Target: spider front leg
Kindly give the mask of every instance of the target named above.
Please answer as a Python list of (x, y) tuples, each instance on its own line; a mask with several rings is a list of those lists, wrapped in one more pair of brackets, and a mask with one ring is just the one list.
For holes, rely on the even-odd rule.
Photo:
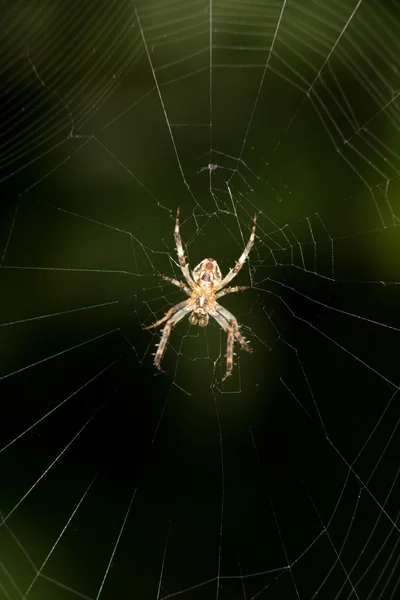
[(238, 273), (242, 267), (253, 246), (255, 238), (256, 220), (257, 219), (256, 214), (253, 219), (253, 225), (251, 234), (247, 244), (242, 254), (236, 264), (234, 268), (230, 270), (223, 280), (221, 282), (218, 287), (221, 289), (227, 285)]
[(180, 267), (184, 276), (190, 287), (193, 287), (194, 283), (190, 275), (188, 266), (186, 263), (182, 243), (180, 234), (179, 223), (179, 217), (180, 209), (178, 206), (176, 217), (175, 230), (174, 234), (175, 240), (178, 256)]

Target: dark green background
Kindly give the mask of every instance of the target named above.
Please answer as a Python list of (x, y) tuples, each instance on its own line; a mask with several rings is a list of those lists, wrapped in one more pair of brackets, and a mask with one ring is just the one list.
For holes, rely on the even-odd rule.
[[(395, 2), (291, 2), (266, 2), (125, 2), (17, 3), (3, 5), (2, 32), (0, 283), (0, 513), (0, 598), (36, 600), (86, 598), (244, 598), (394, 598), (398, 576), (398, 455), (399, 233), (399, 12)], [(215, 324), (201, 330), (182, 321), (173, 332), (163, 362), (166, 374), (155, 374), (151, 358), (159, 333), (142, 330), (183, 298), (179, 289), (159, 282), (157, 272), (180, 278), (172, 232), (177, 206), (181, 211), (181, 231), (192, 268), (206, 256), (216, 257), (224, 274), (235, 262), (249, 238), (253, 214), (258, 214), (256, 244), (236, 283), (254, 288), (220, 301), (238, 317), (255, 353), (238, 356), (232, 377), (221, 386), (214, 385), (223, 373), (226, 338)], [(201, 169), (211, 162), (220, 166), (212, 175)], [(210, 7), (212, 28), (212, 70), (210, 66)]]

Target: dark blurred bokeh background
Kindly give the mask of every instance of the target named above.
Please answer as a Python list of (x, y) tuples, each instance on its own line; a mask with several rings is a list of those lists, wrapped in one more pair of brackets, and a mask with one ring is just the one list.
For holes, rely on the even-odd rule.
[[(396, 2), (295, 1), (281, 2), (224, 1), (17, 2), (1, 4), (0, 404), (0, 598), (46, 600), (141, 598), (226, 599), (395, 598), (399, 579), (399, 463), (398, 408), (399, 280), (399, 10)], [(156, 373), (151, 360), (160, 332), (142, 330), (183, 298), (180, 290), (157, 279), (158, 272), (181, 279), (173, 237), (176, 207), (181, 206), (181, 232), (192, 268), (208, 255), (217, 259), (224, 274), (237, 261), (250, 234), (253, 214), (258, 216), (256, 245), (235, 283), (254, 288), (220, 300), (238, 319), (255, 352), (248, 356), (237, 350), (233, 375), (222, 385), (214, 385), (224, 372), (226, 337), (215, 324), (201, 330), (183, 320), (173, 332), (162, 363), (166, 373)]]

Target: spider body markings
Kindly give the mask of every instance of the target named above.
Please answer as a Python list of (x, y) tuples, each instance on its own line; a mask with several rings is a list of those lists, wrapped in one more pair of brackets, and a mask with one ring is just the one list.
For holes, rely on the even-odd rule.
[(237, 320), (227, 309), (219, 304), (217, 300), (227, 294), (242, 291), (250, 288), (252, 286), (243, 286), (225, 287), (239, 272), (252, 248), (255, 238), (256, 216), (254, 216), (251, 234), (246, 246), (235, 266), (223, 278), (218, 264), (214, 259), (210, 258), (203, 259), (193, 270), (191, 275), (185, 259), (179, 228), (179, 209), (178, 207), (176, 218), (174, 235), (180, 267), (186, 283), (164, 275), (158, 274), (163, 279), (181, 288), (189, 297), (171, 308), (161, 319), (144, 329), (149, 329), (157, 327), (166, 322), (155, 354), (154, 363), (158, 369), (162, 370), (160, 365), (172, 327), (190, 312), (189, 321), (192, 325), (207, 326), (211, 315), (227, 334), (227, 362), (225, 374), (220, 383), (231, 375), (233, 367), (233, 348), (235, 338), (247, 352), (253, 352), (240, 332)]

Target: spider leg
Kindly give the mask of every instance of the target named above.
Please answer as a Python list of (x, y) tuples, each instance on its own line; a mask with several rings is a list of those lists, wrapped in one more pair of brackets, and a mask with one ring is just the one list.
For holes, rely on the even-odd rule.
[(191, 294), (191, 290), (184, 283), (177, 280), (168, 276), (158, 273), (157, 274), (158, 276), (171, 283), (181, 288), (182, 289), (189, 295)]
[(232, 326), (235, 337), (242, 347), (247, 352), (253, 352), (248, 343), (242, 335), (239, 330), (239, 325), (236, 319), (231, 312), (224, 307), (217, 303), (217, 310), (220, 315), (223, 316), (226, 321)]
[(239, 326), (237, 320), (232, 313), (229, 312), (226, 308), (222, 306), (217, 303), (216, 309), (220, 315), (224, 317), (224, 318), (232, 327), (234, 331), (234, 334), (236, 338), (240, 343), (242, 345), (243, 349), (250, 353), (254, 352), (252, 349), (248, 344), (248, 343), (245, 339), (241, 334), (239, 330)]
[[(181, 320), (186, 314), (193, 309), (189, 306), (185, 306), (179, 309), (171, 318), (169, 318), (163, 330), (162, 334), (161, 339), (158, 345), (157, 351), (155, 354), (154, 363), (157, 368), (162, 371), (160, 364), (171, 330), (174, 324)], [(183, 302), (187, 304), (187, 301)]]
[(190, 287), (192, 287), (194, 284), (189, 272), (189, 268), (186, 263), (182, 244), (179, 227), (179, 216), (180, 210), (178, 206), (177, 212), (176, 219), (174, 236), (179, 260), (180, 267), (183, 274)]
[(234, 339), (236, 337), (246, 351), (251, 352), (253, 350), (249, 347), (239, 331), (237, 320), (232, 314), (225, 310), (227, 314), (223, 314), (221, 310), (219, 310), (224, 308), (217, 304), (217, 310), (209, 313), (227, 333), (227, 353), (226, 357), (227, 361), (226, 366), (226, 371), (224, 376), (217, 384), (221, 383), (231, 375), (233, 368), (233, 355)]
[(171, 315), (172, 315), (184, 307), (188, 304), (189, 300), (185, 300), (173, 306), (173, 307), (166, 313), (164, 317), (151, 325), (142, 329), (146, 330), (157, 327), (158, 326), (169, 319), (170, 319)]
[(251, 288), (251, 286), (234, 286), (236, 287), (232, 287), (226, 288), (215, 295), (216, 300), (222, 297), (227, 294), (232, 293), (243, 291)]
[(226, 359), (227, 361), (226, 366), (226, 370), (225, 374), (223, 378), (217, 382), (216, 381), (217, 385), (221, 383), (231, 375), (233, 368), (233, 356), (234, 334), (233, 329), (229, 322), (221, 315), (216, 311), (210, 311), (210, 315), (214, 318), (221, 327), (221, 328), (227, 332), (227, 350)]
[(253, 226), (249, 240), (242, 254), (233, 269), (230, 269), (228, 273), (218, 286), (219, 289), (221, 289), (227, 285), (238, 273), (242, 267), (247, 257), (251, 250), (254, 243), (255, 238), (256, 220), (256, 214), (253, 220)]
[(234, 334), (232, 330), (233, 329), (229, 329), (227, 335), (227, 359), (226, 372), (224, 376), (218, 383), (222, 383), (224, 381), (231, 375), (233, 368), (233, 354), (234, 338)]

